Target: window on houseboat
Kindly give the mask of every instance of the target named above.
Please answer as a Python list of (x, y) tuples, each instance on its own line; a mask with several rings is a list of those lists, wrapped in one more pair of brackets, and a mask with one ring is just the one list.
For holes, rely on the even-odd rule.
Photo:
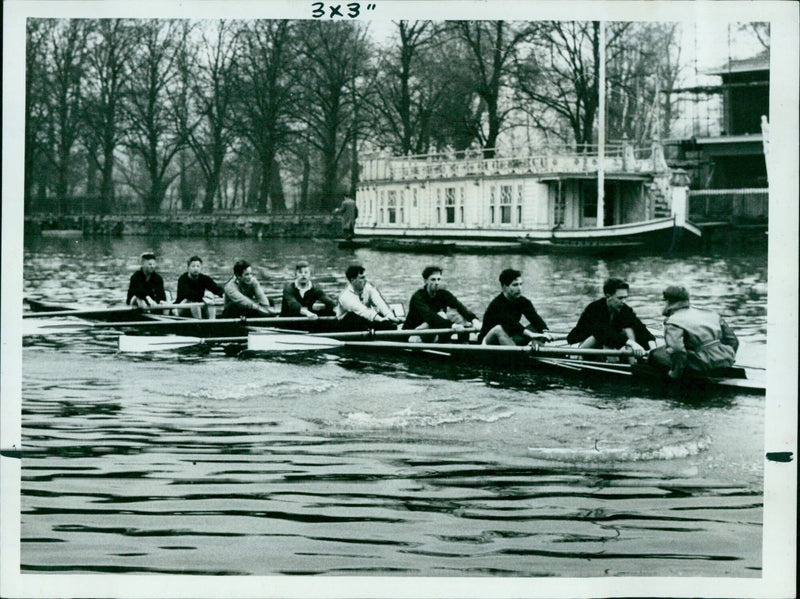
[(388, 194), (387, 208), (388, 222), (391, 223), (396, 223), (396, 206), (397, 202), (396, 195), (397, 197), (396, 191), (389, 191)]
[(501, 186), (500, 201), (500, 217), (501, 224), (511, 224), (511, 218), (512, 186), (508, 185)]
[(493, 225), (495, 222), (495, 204), (496, 200), (495, 195), (495, 189), (496, 189), (493, 185), (490, 189), (490, 221)]
[(437, 199), (436, 213), (437, 215), (437, 224), (441, 224), (442, 220), (441, 209), (441, 189), (437, 189), (436, 193)]
[(445, 207), (446, 223), (455, 223), (455, 188), (445, 188)]
[(415, 209), (417, 206), (417, 198), (418, 200), (417, 194), (418, 190), (415, 188), (413, 191), (413, 196), (412, 205)]
[(463, 186), (460, 189), (460, 201), (459, 205), (460, 217), (460, 223), (463, 224), (464, 222), (464, 212), (465, 194), (465, 190)]
[(523, 188), (521, 184), (517, 188), (517, 223), (522, 225), (522, 210)]
[(566, 201), (566, 191), (565, 187), (559, 179), (555, 192), (553, 223), (555, 225), (565, 225)]

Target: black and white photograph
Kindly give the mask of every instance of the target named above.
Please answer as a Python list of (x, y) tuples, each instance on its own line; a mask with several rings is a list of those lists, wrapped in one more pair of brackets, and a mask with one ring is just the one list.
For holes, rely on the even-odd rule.
[(453, 597), (791, 597), (796, 591), (798, 208), (798, 4), (786, 2), (689, 2), (340, 1), (15, 2), (3, 4), (2, 348), (0, 402), (0, 595), (4, 597)]

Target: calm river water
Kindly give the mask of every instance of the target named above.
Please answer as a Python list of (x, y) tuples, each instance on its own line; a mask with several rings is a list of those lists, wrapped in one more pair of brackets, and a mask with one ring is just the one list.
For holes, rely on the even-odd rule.
[[(137, 356), (117, 354), (112, 331), (26, 340), (23, 351), (22, 427), (23, 431), (21, 565), (23, 573), (130, 573), (447, 576), (676, 576), (759, 577), (762, 569), (764, 398), (733, 393), (708, 397), (682, 397), (608, 383), (475, 369), (434, 371), (419, 365), (358, 359), (334, 353), (276, 359), (227, 357), (221, 352)], [(340, 250), (331, 241), (80, 239), (29, 238), (24, 245), (24, 293), (59, 301), (98, 305), (124, 300), (128, 280), (144, 250), (157, 251), (160, 270), (172, 291), (189, 255), (202, 255), (206, 271), (224, 282), (234, 260), (246, 257), (267, 289), (278, 290), (299, 257), (310, 260), (322, 287), (338, 293), (346, 265), (358, 259), (389, 300), (405, 303), (421, 282), (420, 270), (432, 261), (445, 267), (444, 280), (466, 305), (481, 313), (498, 290), (497, 273), (509, 265), (523, 271), (524, 290), (553, 330), (568, 330), (608, 276), (621, 276), (631, 284), (630, 304), (646, 322), (659, 321), (661, 289), (675, 281), (688, 286), (697, 304), (724, 312), (742, 339), (741, 363), (765, 363), (767, 252), (683, 258), (651, 256), (616, 259), (540, 256), (431, 256)]]

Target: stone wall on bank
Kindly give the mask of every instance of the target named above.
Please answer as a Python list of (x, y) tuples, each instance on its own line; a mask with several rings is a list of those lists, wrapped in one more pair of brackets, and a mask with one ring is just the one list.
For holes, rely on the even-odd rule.
[(341, 221), (336, 215), (294, 215), (290, 213), (278, 215), (227, 215), (223, 216), (185, 215), (144, 216), (140, 215), (79, 216), (31, 215), (25, 216), (25, 234), (36, 235), (44, 231), (79, 230), (88, 235), (159, 235), (181, 237), (306, 237), (335, 238), (341, 236)]

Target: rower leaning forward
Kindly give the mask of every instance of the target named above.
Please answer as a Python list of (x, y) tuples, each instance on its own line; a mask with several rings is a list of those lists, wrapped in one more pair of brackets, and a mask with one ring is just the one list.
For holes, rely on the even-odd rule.
[(246, 260), (238, 260), (233, 267), (234, 276), (223, 286), (225, 302), (222, 317), (227, 318), (258, 317), (273, 316), (275, 313), (271, 307), (271, 303), (253, 273), (251, 265)]
[[(438, 329), (451, 328), (455, 331), (463, 331), (465, 324), (471, 324), (476, 330), (480, 330), (482, 324), (475, 314), (467, 308), (448, 290), (442, 287), (442, 279), (443, 269), (439, 266), (432, 265), (425, 268), (422, 273), (424, 286), (416, 291), (412, 296), (409, 303), (409, 310), (402, 329), (416, 329), (422, 331), (429, 328)], [(446, 342), (451, 341), (448, 335), (411, 336), (408, 341), (420, 341), (431, 342), (435, 341)]]
[(346, 287), (339, 295), (336, 310), (339, 328), (346, 331), (367, 330), (373, 329), (382, 330), (396, 329), (399, 320), (383, 298), (377, 288), (367, 281), (364, 267), (360, 265), (351, 265), (346, 270), (345, 275), (348, 281)]
[(664, 333), (665, 345), (652, 351), (649, 356), (649, 363), (667, 369), (669, 378), (678, 379), (686, 373), (692, 373), (704, 376), (713, 376), (716, 371), (733, 366), (739, 344), (737, 337), (723, 318), (714, 312), (695, 308), (690, 305), (688, 290), (680, 286), (669, 286), (662, 292), (666, 305), (662, 313), (666, 318), (664, 325)]
[(603, 297), (592, 302), (585, 308), (576, 325), (567, 336), (567, 343), (578, 344), (582, 348), (598, 348), (621, 349), (629, 346), (636, 358), (642, 357), (646, 351), (655, 348), (655, 338), (630, 307), (626, 303), (629, 293), (629, 284), (618, 278), (608, 278), (603, 285)]
[[(501, 293), (491, 301), (483, 317), (483, 325), (478, 337), (481, 343), (489, 345), (524, 345), (541, 340), (552, 341), (553, 339), (545, 322), (538, 314), (532, 302), (522, 294), (522, 275), (520, 271), (509, 268), (502, 271), (499, 276), (499, 281), (501, 285)], [(524, 327), (521, 321), (523, 316), (528, 320), (528, 325)]]

